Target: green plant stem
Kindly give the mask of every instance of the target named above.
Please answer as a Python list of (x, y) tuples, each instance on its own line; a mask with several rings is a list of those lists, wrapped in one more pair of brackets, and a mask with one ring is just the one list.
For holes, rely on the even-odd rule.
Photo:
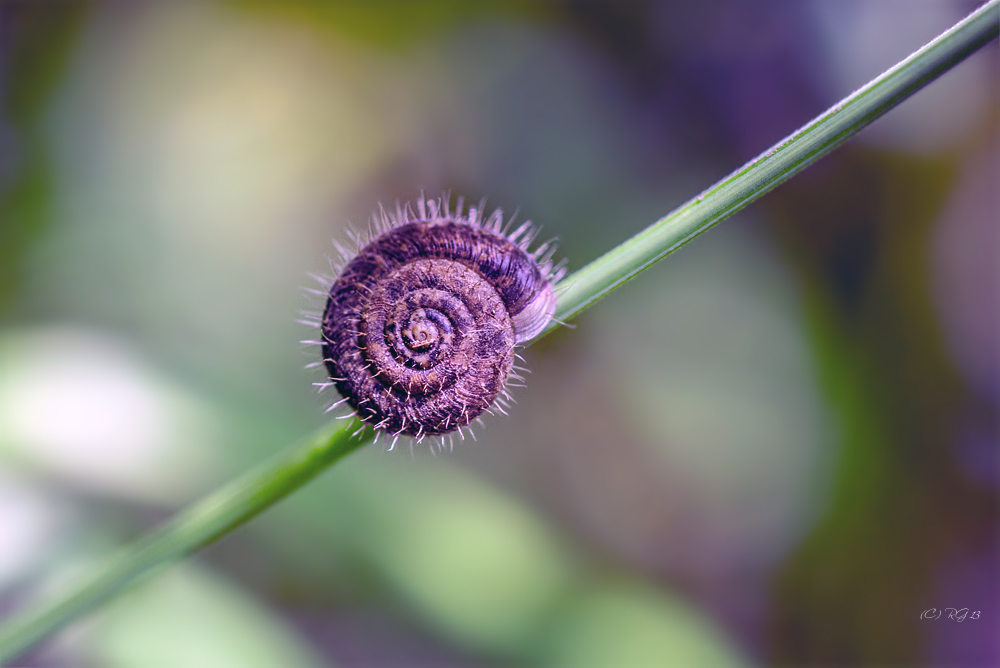
[(16, 616), (5, 623), (0, 632), (0, 663), (4, 664), (74, 620), (86, 614), (141, 578), (170, 565), (233, 530), (314, 478), (332, 464), (370, 441), (375, 434), (371, 428), (355, 418), (325, 425), (302, 442), (284, 451), (216, 491), (112, 556), (83, 579), (79, 585), (57, 598)]
[[(646, 268), (724, 218), (741, 209), (811, 164), (998, 35), (1000, 28), (1000, 0), (991, 0), (946, 32), (779, 143), (642, 232), (565, 279), (558, 287), (557, 320), (567, 321)], [(355, 418), (342, 425), (326, 425), (300, 444), (284, 452), (205, 498), (121, 551), (83, 579), (75, 588), (12, 617), (0, 629), (0, 662), (10, 660), (98, 606), (139, 579), (190, 554), (236, 528), (312, 479), (333, 463), (371, 440), (374, 433)]]
[[(706, 230), (764, 195), (840, 145), (859, 131), (968, 56), (998, 36), (1000, 3), (992, 0), (917, 51), (714, 185), (641, 232), (565, 279), (560, 285), (556, 320), (566, 322), (653, 264)], [(545, 333), (559, 326), (554, 322)]]

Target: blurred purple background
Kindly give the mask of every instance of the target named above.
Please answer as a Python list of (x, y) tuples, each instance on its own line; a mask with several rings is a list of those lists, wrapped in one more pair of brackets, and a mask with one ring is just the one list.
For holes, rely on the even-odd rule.
[[(40, 666), (495, 666), (896, 665), (990, 666), (999, 664), (998, 264), (1000, 105), (995, 41), (810, 169), (656, 266), (526, 354), (532, 373), (513, 413), (446, 455), (371, 446), (206, 552), (134, 590), (25, 659)], [(13, 2), (0, 6), (0, 618), (65, 585), (86, 565), (322, 423), (326, 398), (312, 392), (310, 331), (296, 322), (309, 272), (323, 272), (348, 223), (364, 224), (375, 205), (448, 190), (534, 220), (578, 269), (757, 154), (960, 19), (979, 3), (943, 0), (436, 2)], [(969, 608), (965, 621), (920, 619), (925, 609)]]

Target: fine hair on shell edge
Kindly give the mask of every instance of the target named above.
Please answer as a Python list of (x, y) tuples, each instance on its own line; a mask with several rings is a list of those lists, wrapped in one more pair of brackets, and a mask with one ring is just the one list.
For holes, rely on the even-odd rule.
[[(472, 421), (485, 428), (481, 412), (506, 414), (514, 400), (509, 388), (524, 386), (524, 374), (529, 373), (523, 357), (517, 351), (545, 329), (554, 318), (555, 294), (553, 287), (566, 273), (566, 259), (555, 262), (556, 240), (550, 239), (531, 249), (541, 229), (527, 220), (515, 226), (516, 213), (505, 221), (502, 209), (496, 208), (487, 215), (485, 197), (474, 205), (466, 206), (464, 197), (458, 196), (452, 210), (450, 193), (446, 192), (436, 198), (426, 198), (422, 191), (414, 203), (397, 201), (393, 209), (388, 209), (380, 203), (363, 229), (348, 224), (345, 234), (349, 243), (332, 240), (336, 255), (329, 257), (331, 274), (307, 273), (320, 288), (302, 287), (312, 307), (300, 311), (299, 323), (322, 330), (320, 338), (303, 340), (309, 351), (318, 346), (321, 359), (307, 363), (306, 369), (329, 367), (331, 360), (321, 353), (329, 342), (323, 327), (325, 308), (316, 302), (328, 300), (333, 286), (347, 266), (374, 242), (391, 232), (412, 223), (469, 225), (517, 247), (529, 260), (547, 284), (544, 296), (531, 314), (526, 308), (521, 316), (527, 337), (522, 340), (515, 339), (510, 352), (513, 357), (498, 394), (471, 419), (445, 433), (427, 434), (421, 430), (414, 434), (404, 433), (406, 418), (402, 429), (388, 430), (384, 425), (373, 423), (347, 402), (352, 397), (344, 396), (327, 404), (324, 412), (333, 412), (335, 419), (348, 419), (356, 416), (375, 429), (375, 443), (384, 437), (388, 452), (393, 450), (401, 438), (409, 441), (410, 448), (428, 438), (431, 453), (446, 448), (453, 450), (455, 433), (464, 441), (467, 434), (475, 441)], [(327, 377), (313, 384), (320, 394), (337, 387), (339, 378)]]

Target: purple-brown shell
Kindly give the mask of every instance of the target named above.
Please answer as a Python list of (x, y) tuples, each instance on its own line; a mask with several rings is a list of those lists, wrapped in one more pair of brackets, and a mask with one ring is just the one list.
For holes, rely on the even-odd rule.
[(426, 200), (420, 197), (416, 214), (408, 207), (398, 207), (394, 215), (380, 214), (374, 220), (377, 232), (345, 265), (329, 290), (321, 322), (323, 361), (337, 390), (362, 420), (387, 433), (416, 437), (447, 434), (466, 426), (506, 395), (505, 384), (513, 372), (515, 347), (538, 335), (549, 324), (555, 309), (554, 283), (562, 274), (561, 266), (553, 266), (551, 243), (529, 252), (534, 231), (529, 222), (507, 234), (499, 210), (484, 220), (478, 207), (465, 211), (460, 199), (455, 213), (450, 212), (446, 199)]

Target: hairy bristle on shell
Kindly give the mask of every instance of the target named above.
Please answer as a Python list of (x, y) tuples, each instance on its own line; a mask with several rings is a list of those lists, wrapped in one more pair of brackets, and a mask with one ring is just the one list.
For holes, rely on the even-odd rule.
[(436, 198), (427, 198), (422, 192), (414, 204), (397, 202), (394, 208), (389, 210), (381, 203), (372, 214), (366, 227), (362, 229), (349, 225), (346, 234), (350, 242), (347, 246), (337, 240), (332, 241), (338, 256), (331, 258), (332, 276), (309, 275), (318, 279), (327, 290), (345, 265), (373, 240), (391, 230), (413, 222), (449, 221), (477, 226), (503, 236), (531, 255), (535, 260), (544, 277), (552, 284), (558, 283), (567, 273), (566, 260), (554, 261), (557, 250), (556, 239), (552, 238), (529, 250), (540, 229), (530, 221), (524, 221), (512, 231), (516, 215), (505, 220), (503, 211), (500, 207), (485, 215), (486, 199), (482, 197), (477, 204), (465, 204), (465, 197), (457, 196), (454, 209), (451, 208), (450, 195), (446, 193)]
[[(533, 262), (541, 275), (550, 286), (558, 282), (567, 272), (565, 259), (555, 262), (556, 244), (552, 238), (532, 248), (539, 231), (529, 220), (514, 226), (514, 217), (505, 220), (503, 211), (498, 208), (487, 214), (484, 199), (467, 206), (463, 197), (458, 197), (453, 208), (448, 193), (436, 198), (425, 198), (422, 193), (415, 203), (397, 203), (391, 210), (380, 204), (371, 217), (365, 229), (352, 228), (347, 232), (348, 244), (333, 242), (337, 256), (331, 259), (332, 276), (310, 274), (322, 289), (305, 289), (307, 296), (314, 302), (324, 298), (345, 267), (367, 246), (387, 233), (411, 223), (458, 223), (480, 228), (505, 239), (525, 253)], [(539, 293), (510, 319), (515, 332), (515, 345), (522, 345), (542, 332), (551, 319), (556, 297), (551, 289)], [(402, 426), (394, 431), (388, 429), (385, 422), (369, 421), (379, 434), (384, 432), (393, 438), (387, 443), (389, 450), (393, 449), (400, 437), (409, 438), (411, 445), (427, 438), (433, 451), (437, 445), (443, 451), (446, 440), (452, 448), (456, 432), (463, 441), (467, 431), (474, 439), (471, 424), (457, 424), (452, 432), (441, 434), (427, 434), (422, 426), (414, 433), (403, 433), (407, 428), (405, 417)], [(492, 414), (496, 411), (506, 414), (513, 400), (507, 387), (523, 387), (524, 378), (519, 372), (527, 370), (522, 366), (510, 367), (504, 381), (502, 391), (485, 410)], [(323, 328), (323, 310), (307, 309), (301, 312), (301, 323), (314, 327)], [(363, 405), (369, 399), (363, 399), (359, 405), (337, 418), (345, 418), (357, 415), (367, 421)], [(321, 393), (336, 385), (341, 378), (328, 378), (314, 384)], [(342, 410), (348, 401), (346, 397), (330, 403), (326, 411)], [(309, 364), (308, 368), (321, 367), (332, 360), (323, 359)], [(312, 346), (324, 342), (309, 340), (302, 343)], [(477, 416), (475, 420), (482, 426), (482, 420)]]

